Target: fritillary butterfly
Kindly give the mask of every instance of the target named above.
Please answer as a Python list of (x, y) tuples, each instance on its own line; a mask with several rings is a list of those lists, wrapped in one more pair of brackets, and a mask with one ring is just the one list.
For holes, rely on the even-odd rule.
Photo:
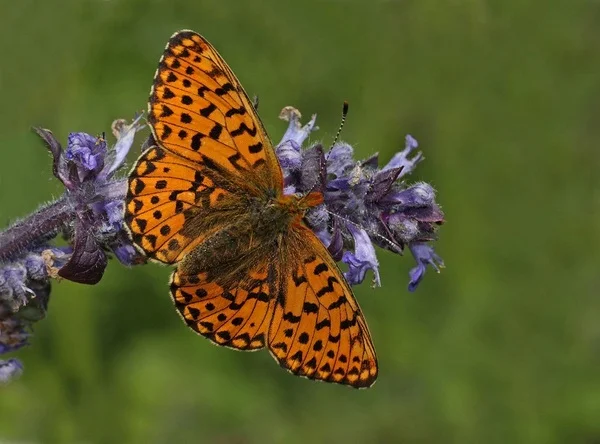
[(159, 63), (149, 101), (149, 120), (153, 139), (130, 173), (126, 203), (126, 222), (135, 243), (150, 259), (177, 266), (171, 277), (170, 290), (175, 306), (188, 326), (217, 344), (240, 350), (257, 350), (266, 346), (281, 366), (300, 376), (358, 387), (369, 387), (374, 383), (378, 370), (376, 356), (367, 325), (349, 285), (325, 247), (305, 223), (303, 217), (308, 209), (323, 202), (322, 194), (314, 192), (306, 196), (284, 195), (282, 173), (272, 145), (254, 107), (234, 74), (212, 45), (197, 33), (185, 30), (172, 36)]

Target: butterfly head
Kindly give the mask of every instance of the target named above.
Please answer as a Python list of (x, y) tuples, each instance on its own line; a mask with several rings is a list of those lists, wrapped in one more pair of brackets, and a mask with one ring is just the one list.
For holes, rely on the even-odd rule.
[(287, 208), (290, 213), (303, 215), (307, 210), (324, 202), (324, 198), (322, 193), (313, 191), (301, 196), (295, 195), (286, 195), (282, 196), (277, 199), (278, 204)]
[(278, 197), (271, 201), (270, 205), (269, 205), (274, 213), (280, 214), (280, 217), (272, 218), (276, 220), (286, 220), (292, 224), (300, 222), (303, 218), (307, 210), (324, 202), (322, 193), (316, 192), (311, 192), (303, 196), (293, 195), (283, 195)]

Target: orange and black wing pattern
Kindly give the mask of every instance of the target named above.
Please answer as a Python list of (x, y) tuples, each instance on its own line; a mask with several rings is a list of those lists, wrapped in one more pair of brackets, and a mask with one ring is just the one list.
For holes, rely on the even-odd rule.
[[(156, 144), (143, 153), (130, 173), (125, 219), (134, 241), (149, 258), (165, 263), (176, 263), (205, 239), (207, 229), (189, 228), (192, 220), (202, 221), (205, 215), (225, 207), (235, 206), (246, 195), (263, 196), (269, 189), (281, 194), (282, 186), (281, 171), (271, 143), (257, 114), (238, 80), (217, 52), (203, 37), (191, 31), (179, 31), (172, 36), (159, 63), (149, 101), (149, 121)], [(208, 231), (217, 230), (222, 221), (213, 220)]]
[(309, 378), (348, 385), (358, 388), (370, 387), (376, 380), (378, 369), (376, 354), (366, 322), (351, 289), (331, 256), (314, 233), (305, 227), (295, 227), (296, 233), (290, 237), (290, 245), (282, 251), (287, 257), (281, 257), (282, 269), (286, 270), (284, 275), (282, 295), (276, 305), (269, 331), (268, 348), (281, 365), (295, 374)]
[(266, 261), (251, 265), (243, 277), (233, 285), (225, 285), (222, 280), (212, 277), (210, 272), (201, 272), (193, 274), (187, 274), (180, 269), (173, 273), (171, 281), (171, 295), (178, 311), (187, 325), (194, 330), (219, 345), (241, 350), (256, 350), (264, 347), (273, 311), (275, 297), (269, 276), (272, 270)]
[(188, 235), (183, 228), (190, 216), (201, 211), (209, 211), (231, 196), (231, 192), (224, 188), (216, 185), (211, 178), (190, 162), (157, 146), (150, 148), (143, 153), (130, 173), (128, 185), (125, 220), (128, 225), (134, 241), (148, 257), (164, 263), (176, 263), (210, 234), (210, 229), (201, 234)]
[(223, 172), (231, 181), (257, 192), (282, 188), (282, 174), (273, 148), (259, 117), (240, 83), (226, 63), (210, 43), (194, 31), (180, 31), (172, 36), (159, 63), (149, 101), (149, 121), (156, 140), (166, 149), (179, 156), (214, 170)]
[[(171, 296), (178, 311), (187, 325), (216, 344), (240, 350), (256, 350), (267, 346), (281, 366), (300, 376), (359, 388), (372, 386), (377, 376), (378, 367), (374, 348), (367, 325), (352, 291), (335, 262), (316, 235), (298, 217), (299, 207), (293, 205), (295, 196), (283, 196), (282, 173), (272, 145), (252, 104), (234, 74), (217, 52), (203, 37), (192, 31), (180, 31), (172, 36), (159, 63), (150, 96), (148, 117), (154, 142), (139, 158), (130, 173), (126, 201), (125, 220), (135, 244), (151, 259), (178, 266), (171, 278)], [(264, 220), (267, 208), (272, 216)]]

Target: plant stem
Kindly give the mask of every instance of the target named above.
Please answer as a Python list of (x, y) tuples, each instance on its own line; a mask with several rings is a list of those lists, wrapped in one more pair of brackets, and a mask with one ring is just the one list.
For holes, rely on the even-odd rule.
[[(37, 246), (42, 245), (55, 236), (70, 222), (76, 217), (74, 205), (69, 196), (65, 194), (57, 200), (43, 206), (27, 217), (18, 221), (8, 228), (0, 233), (0, 263), (9, 262), (16, 259)], [(105, 200), (124, 200), (127, 192), (127, 178), (107, 183), (98, 190)]]
[(0, 263), (14, 260), (34, 247), (43, 244), (58, 234), (74, 216), (73, 209), (69, 203), (66, 194), (60, 198), (49, 204), (43, 206), (27, 217), (14, 223), (13, 225), (0, 233)]

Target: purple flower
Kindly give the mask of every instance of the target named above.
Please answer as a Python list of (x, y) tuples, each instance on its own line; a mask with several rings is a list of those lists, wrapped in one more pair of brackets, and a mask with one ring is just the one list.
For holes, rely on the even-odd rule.
[(12, 358), (7, 360), (0, 360), (0, 383), (5, 383), (21, 375), (22, 371), (22, 364), (16, 359)]
[(124, 192), (126, 185), (125, 180), (112, 180), (112, 176), (121, 166), (133, 142), (135, 133), (141, 129), (140, 116), (130, 126), (123, 120), (115, 121), (112, 128), (117, 141), (113, 149), (108, 149), (105, 138), (96, 138), (84, 133), (70, 133), (67, 149), (63, 152), (59, 143), (48, 130), (37, 129), (38, 133), (44, 138), (54, 158), (54, 175), (62, 181), (68, 191), (67, 196), (68, 203), (73, 210), (73, 218), (68, 227), (72, 233), (73, 252), (69, 260), (58, 272), (59, 276), (79, 283), (94, 284), (100, 280), (107, 265), (106, 251), (112, 251), (118, 260), (128, 266), (143, 262), (144, 258), (134, 247), (125, 230), (123, 219)]
[(342, 261), (349, 265), (349, 271), (345, 273), (345, 277), (352, 286), (360, 283), (364, 280), (367, 270), (372, 270), (374, 274), (373, 282), (375, 286), (380, 286), (380, 278), (378, 268), (378, 263), (374, 247), (366, 231), (349, 224), (347, 227), (354, 239), (354, 246), (355, 252), (347, 251), (343, 253)]
[(34, 300), (39, 309), (44, 311), (47, 306), (49, 294), (46, 284), (50, 274), (65, 262), (64, 258), (68, 256), (69, 248), (49, 248), (35, 252), (31, 252), (24, 257), (11, 263), (0, 266), (0, 321), (5, 318), (7, 314), (20, 311)]
[(444, 222), (444, 215), (435, 201), (436, 193), (432, 186), (424, 182), (408, 185), (403, 181), (423, 159), (422, 152), (414, 153), (419, 144), (411, 135), (407, 136), (404, 149), (395, 155), (384, 167), (380, 168), (377, 154), (363, 161), (355, 161), (353, 149), (349, 144), (341, 142), (335, 144), (329, 152), (323, 154), (322, 146), (318, 144), (303, 150), (301, 146), (311, 131), (316, 129), (314, 115), (308, 124), (302, 127), (299, 121), (300, 113), (288, 106), (281, 114), (290, 124), (276, 151), (283, 170), (286, 194), (320, 191), (324, 193), (324, 204), (310, 210), (306, 215), (307, 223), (327, 247), (334, 258), (348, 264), (348, 270), (344, 275), (352, 286), (363, 281), (368, 271), (372, 270), (374, 285), (380, 285), (378, 265), (374, 244), (401, 255), (406, 246), (425, 245), (430, 253), (427, 257), (422, 247), (416, 247), (419, 254), (419, 271), (412, 272), (409, 288), (413, 292), (423, 275), (427, 264), (437, 267), (442, 261), (425, 242), (435, 240), (438, 226)]
[[(36, 132), (42, 137), (53, 156), (53, 174), (65, 185), (66, 193), (53, 203), (43, 206), (26, 219), (18, 221), (0, 234), (0, 354), (10, 353), (28, 344), (33, 324), (45, 317), (49, 302), (51, 278), (61, 277), (80, 283), (94, 284), (100, 280), (107, 264), (107, 252), (112, 252), (118, 260), (127, 265), (144, 262), (145, 258), (135, 249), (125, 229), (123, 219), (124, 200), (127, 188), (127, 179), (113, 179), (114, 175), (123, 164), (126, 155), (132, 145), (135, 133), (142, 127), (139, 116), (130, 126), (123, 119), (113, 123), (113, 132), (118, 141), (113, 148), (109, 148), (104, 137), (99, 138), (83, 133), (70, 133), (65, 151), (49, 130), (37, 128)], [(17, 359), (0, 360), (0, 383), (21, 373), (22, 365)], [(47, 243), (60, 232), (64, 233), (70, 238), (68, 247), (51, 247)]]
[(418, 265), (412, 269), (409, 274), (410, 276), (410, 281), (408, 289), (412, 292), (415, 291), (418, 285), (425, 273), (427, 265), (431, 265), (439, 274), (440, 270), (439, 267), (444, 267), (443, 260), (434, 252), (433, 248), (426, 244), (422, 243), (414, 243), (409, 245), (410, 250)]
[[(60, 265), (60, 257), (65, 256), (61, 249), (53, 248), (46, 250), (29, 254), (20, 260), (0, 267), (0, 355), (13, 352), (28, 344), (28, 340), (31, 334), (31, 324), (45, 317), (49, 301), (50, 289), (49, 277), (56, 265)], [(22, 369), (21, 364), (15, 358), (7, 361), (0, 360), (0, 382), (6, 382), (9, 377), (18, 375)]]
[(74, 165), (78, 175), (79, 181), (82, 182), (90, 176), (95, 175), (97, 176), (104, 166), (104, 160), (106, 155), (107, 149), (106, 141), (102, 138), (97, 138), (85, 133), (70, 133), (68, 137), (68, 145), (65, 153), (65, 157), (67, 161)]
[(382, 171), (398, 168), (402, 168), (402, 176), (412, 173), (417, 164), (424, 159), (421, 152), (417, 153), (413, 158), (409, 159), (408, 157), (418, 146), (418, 142), (411, 135), (407, 135), (405, 139), (405, 149), (395, 154), (389, 162), (382, 169)]
[(284, 192), (287, 194), (292, 194), (296, 192), (296, 183), (300, 181), (300, 174), (303, 164), (303, 156), (301, 146), (313, 130), (319, 129), (315, 125), (316, 115), (313, 115), (311, 119), (305, 126), (301, 126), (299, 119), (301, 116), (300, 112), (294, 108), (288, 106), (283, 109), (280, 114), (279, 118), (289, 122), (288, 128), (276, 148), (276, 153), (283, 171), (284, 179)]
[(339, 143), (333, 146), (327, 157), (327, 172), (334, 175), (338, 178), (342, 178), (355, 166), (355, 162), (353, 158), (353, 148), (349, 145), (345, 143)]

